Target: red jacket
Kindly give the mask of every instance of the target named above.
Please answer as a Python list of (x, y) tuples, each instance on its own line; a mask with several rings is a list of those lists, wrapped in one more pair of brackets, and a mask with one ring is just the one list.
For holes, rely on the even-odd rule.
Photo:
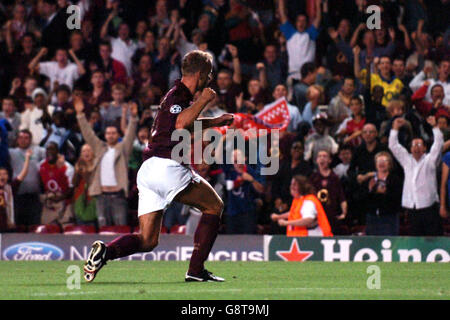
[[(412, 99), (413, 104), (414, 104), (421, 115), (426, 118), (428, 116), (429, 116), (434, 107), (433, 103), (425, 101), (425, 97), (428, 89), (428, 85), (424, 85), (417, 90), (413, 95), (411, 99)], [(438, 117), (442, 115), (446, 116), (448, 119), (450, 115), (447, 110), (447, 106), (441, 105), (436, 111), (435, 116)]]

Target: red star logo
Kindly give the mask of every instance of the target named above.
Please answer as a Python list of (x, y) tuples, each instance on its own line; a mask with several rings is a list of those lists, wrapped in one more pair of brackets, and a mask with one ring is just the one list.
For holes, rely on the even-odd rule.
[(299, 261), (301, 262), (306, 260), (311, 256), (312, 256), (314, 252), (312, 251), (300, 251), (299, 248), (297, 240), (298, 239), (294, 239), (292, 243), (289, 251), (276, 251), (276, 254), (285, 261)]

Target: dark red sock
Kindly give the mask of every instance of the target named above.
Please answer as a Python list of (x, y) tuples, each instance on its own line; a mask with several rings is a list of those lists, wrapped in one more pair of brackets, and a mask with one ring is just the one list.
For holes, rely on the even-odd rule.
[(194, 235), (194, 249), (190, 261), (189, 270), (189, 274), (198, 274), (202, 272), (204, 268), (204, 263), (207, 259), (210, 252), (217, 236), (220, 223), (220, 217), (216, 215), (208, 214), (203, 214), (200, 220)]
[(111, 242), (107, 244), (106, 256), (106, 260), (111, 260), (130, 255), (137, 252), (140, 252), (141, 242), (139, 236), (135, 234), (126, 234), (115, 239)]

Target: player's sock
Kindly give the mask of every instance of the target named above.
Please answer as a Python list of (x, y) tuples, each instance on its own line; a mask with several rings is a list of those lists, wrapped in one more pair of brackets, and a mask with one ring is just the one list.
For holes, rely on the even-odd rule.
[(138, 235), (134, 234), (126, 234), (115, 239), (111, 242), (107, 244), (106, 257), (105, 255), (106, 260), (111, 260), (130, 255), (134, 253), (139, 252), (141, 245), (141, 241)]
[(207, 214), (203, 214), (200, 220), (194, 235), (194, 249), (190, 261), (189, 269), (188, 273), (195, 275), (199, 274), (203, 271), (204, 267), (204, 263), (208, 257), (217, 236), (220, 223), (220, 217), (217, 215)]

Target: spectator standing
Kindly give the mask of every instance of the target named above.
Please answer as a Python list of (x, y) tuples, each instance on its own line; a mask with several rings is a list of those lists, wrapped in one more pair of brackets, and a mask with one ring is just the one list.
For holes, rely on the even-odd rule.
[(42, 57), (48, 53), (47, 48), (41, 48), (41, 49), (28, 66), (31, 72), (36, 71), (46, 76), (50, 79), (50, 84), (51, 90), (55, 89), (56, 91), (55, 83), (68, 85), (72, 89), (76, 80), (86, 72), (86, 71), (83, 65), (76, 56), (73, 50), (69, 50), (70, 55), (74, 59), (75, 63), (71, 63), (68, 58), (68, 53), (66, 49), (57, 49), (55, 55), (55, 61), (39, 62)]
[(90, 224), (97, 225), (96, 203), (95, 199), (88, 194), (89, 186), (93, 177), (94, 161), (94, 154), (92, 149), (88, 144), (82, 145), (80, 156), (75, 165), (75, 170), (72, 182), (74, 190), (73, 197), (74, 216), (77, 224)]
[(327, 150), (322, 150), (317, 153), (316, 162), (318, 169), (311, 174), (310, 179), (311, 183), (317, 191), (317, 197), (321, 203), (324, 209), (331, 227), (333, 234), (338, 235), (345, 234), (345, 230), (341, 229), (346, 218), (348, 207), (344, 192), (338, 176), (330, 169), (331, 161), (331, 153)]
[(46, 149), (46, 159), (41, 162), (39, 170), (40, 178), (43, 186), (44, 192), (41, 196), (41, 200), (43, 204), (43, 208), (41, 216), (41, 224), (52, 224), (54, 223), (63, 225), (72, 222), (72, 210), (70, 198), (72, 197), (72, 182), (74, 171), (72, 166), (65, 160), (63, 156), (58, 153), (58, 145), (54, 142), (50, 142)]
[(12, 129), (8, 131), (8, 143), (9, 147), (13, 147), (15, 143), (19, 129), (21, 121), (21, 116), (16, 110), (15, 100), (12, 96), (8, 96), (2, 100), (2, 110), (0, 113), (0, 118), (4, 118), (9, 124)]
[(30, 158), (30, 162), (28, 171), (19, 188), (15, 200), (15, 220), (17, 225), (32, 225), (40, 223), (41, 211), (41, 204), (39, 196), (41, 191), (40, 188), (39, 163), (45, 158), (45, 149), (34, 145), (32, 145), (32, 133), (28, 130), (20, 130), (18, 134), (17, 143), (17, 147), (9, 150), (13, 175), (12, 174), (13, 179), (17, 178), (24, 167), (27, 151), (31, 150), (32, 154)]
[(338, 152), (339, 146), (336, 142), (328, 133), (328, 125), (326, 113), (320, 113), (316, 115), (313, 121), (314, 132), (307, 137), (305, 141), (305, 155), (304, 157), (306, 161), (316, 159), (317, 155), (320, 150), (327, 150), (333, 155)]
[[(112, 50), (111, 57), (121, 62), (125, 66), (128, 76), (132, 76), (132, 58), (135, 52), (139, 48), (136, 42), (130, 38), (130, 29), (128, 24), (122, 21), (119, 25), (117, 33), (119, 37), (115, 38), (113, 36), (110, 40)], [(118, 13), (116, 9), (113, 9), (102, 27), (100, 34), (100, 38), (103, 40), (108, 40), (108, 27), (110, 22)]]
[(32, 154), (32, 150), (30, 149), (26, 151), (24, 165), (18, 176), (13, 179), (11, 183), (8, 183), (9, 178), (9, 174), (8, 170), (4, 167), (0, 167), (0, 232), (9, 231), (13, 230), (16, 227), (14, 211), (14, 206), (15, 196), (20, 185), (27, 175), (30, 161), (30, 158)]
[(19, 129), (22, 130), (27, 129), (32, 133), (33, 141), (32, 140), (33, 145), (39, 145), (41, 141), (44, 137), (44, 129), (49, 126), (49, 122), (51, 121), (51, 116), (55, 110), (54, 106), (48, 104), (48, 95), (42, 88), (38, 88), (33, 91), (32, 97), (33, 101), (31, 108), (24, 111), (21, 116), (21, 123)]
[(96, 202), (98, 222), (99, 227), (110, 225), (127, 225), (127, 219), (128, 206), (126, 198), (128, 195), (128, 159), (132, 149), (133, 143), (136, 134), (138, 106), (133, 102), (131, 109), (131, 116), (126, 135), (120, 143), (118, 127), (110, 126), (105, 129), (105, 138), (106, 142), (99, 139), (87, 121), (83, 112), (84, 104), (80, 97), (74, 97), (74, 103), (75, 109), (77, 113), (77, 118), (83, 137), (93, 150), (95, 157), (95, 165), (93, 173), (92, 183), (89, 188), (89, 195), (97, 198)]
[(302, 65), (301, 72), (301, 78), (300, 82), (296, 83), (293, 88), (293, 104), (297, 106), (302, 113), (308, 100), (307, 95), (309, 87), (313, 85), (316, 81), (317, 72), (317, 68), (313, 62), (308, 62)]
[(366, 235), (381, 236), (394, 236), (398, 235), (399, 229), (399, 213), (401, 209), (401, 180), (397, 176), (393, 174), (393, 160), (391, 155), (387, 152), (376, 153), (375, 160), (376, 171), (374, 176), (365, 184), (368, 191), (367, 206), (368, 210), (366, 216)]
[(405, 174), (405, 179), (403, 187), (402, 202), (402, 206), (408, 210), (411, 226), (411, 235), (418, 236), (435, 236), (442, 235), (443, 231), (439, 213), (439, 208), (437, 204), (439, 200), (437, 189), (436, 170), (437, 164), (443, 145), (443, 136), (441, 131), (436, 126), (436, 121), (435, 117), (430, 117), (426, 120), (433, 128), (434, 143), (431, 147), (430, 152), (426, 154), (426, 147), (423, 138), (413, 139), (410, 150), (411, 154), (398, 142), (398, 131), (405, 122), (402, 118), (395, 119), (389, 138), (389, 148), (397, 159), (404, 170)]
[(300, 71), (303, 65), (307, 62), (313, 62), (315, 59), (316, 47), (316, 43), (319, 33), (319, 28), (322, 14), (320, 5), (322, 1), (316, 0), (315, 3), (315, 9), (316, 15), (312, 23), (308, 28), (308, 17), (303, 14), (297, 15), (295, 27), (288, 21), (286, 10), (285, 0), (279, 0), (279, 12), (281, 23), (282, 23), (280, 28), (287, 41), (288, 61), (289, 69), (289, 75), (295, 79), (300, 80)]
[(252, 234), (256, 233), (257, 221), (255, 199), (255, 192), (260, 193), (264, 191), (263, 178), (257, 170), (250, 166), (245, 164), (246, 160), (244, 154), (237, 149), (232, 152), (233, 165), (224, 165), (223, 167), (225, 174), (227, 194), (226, 226), (228, 234)]

